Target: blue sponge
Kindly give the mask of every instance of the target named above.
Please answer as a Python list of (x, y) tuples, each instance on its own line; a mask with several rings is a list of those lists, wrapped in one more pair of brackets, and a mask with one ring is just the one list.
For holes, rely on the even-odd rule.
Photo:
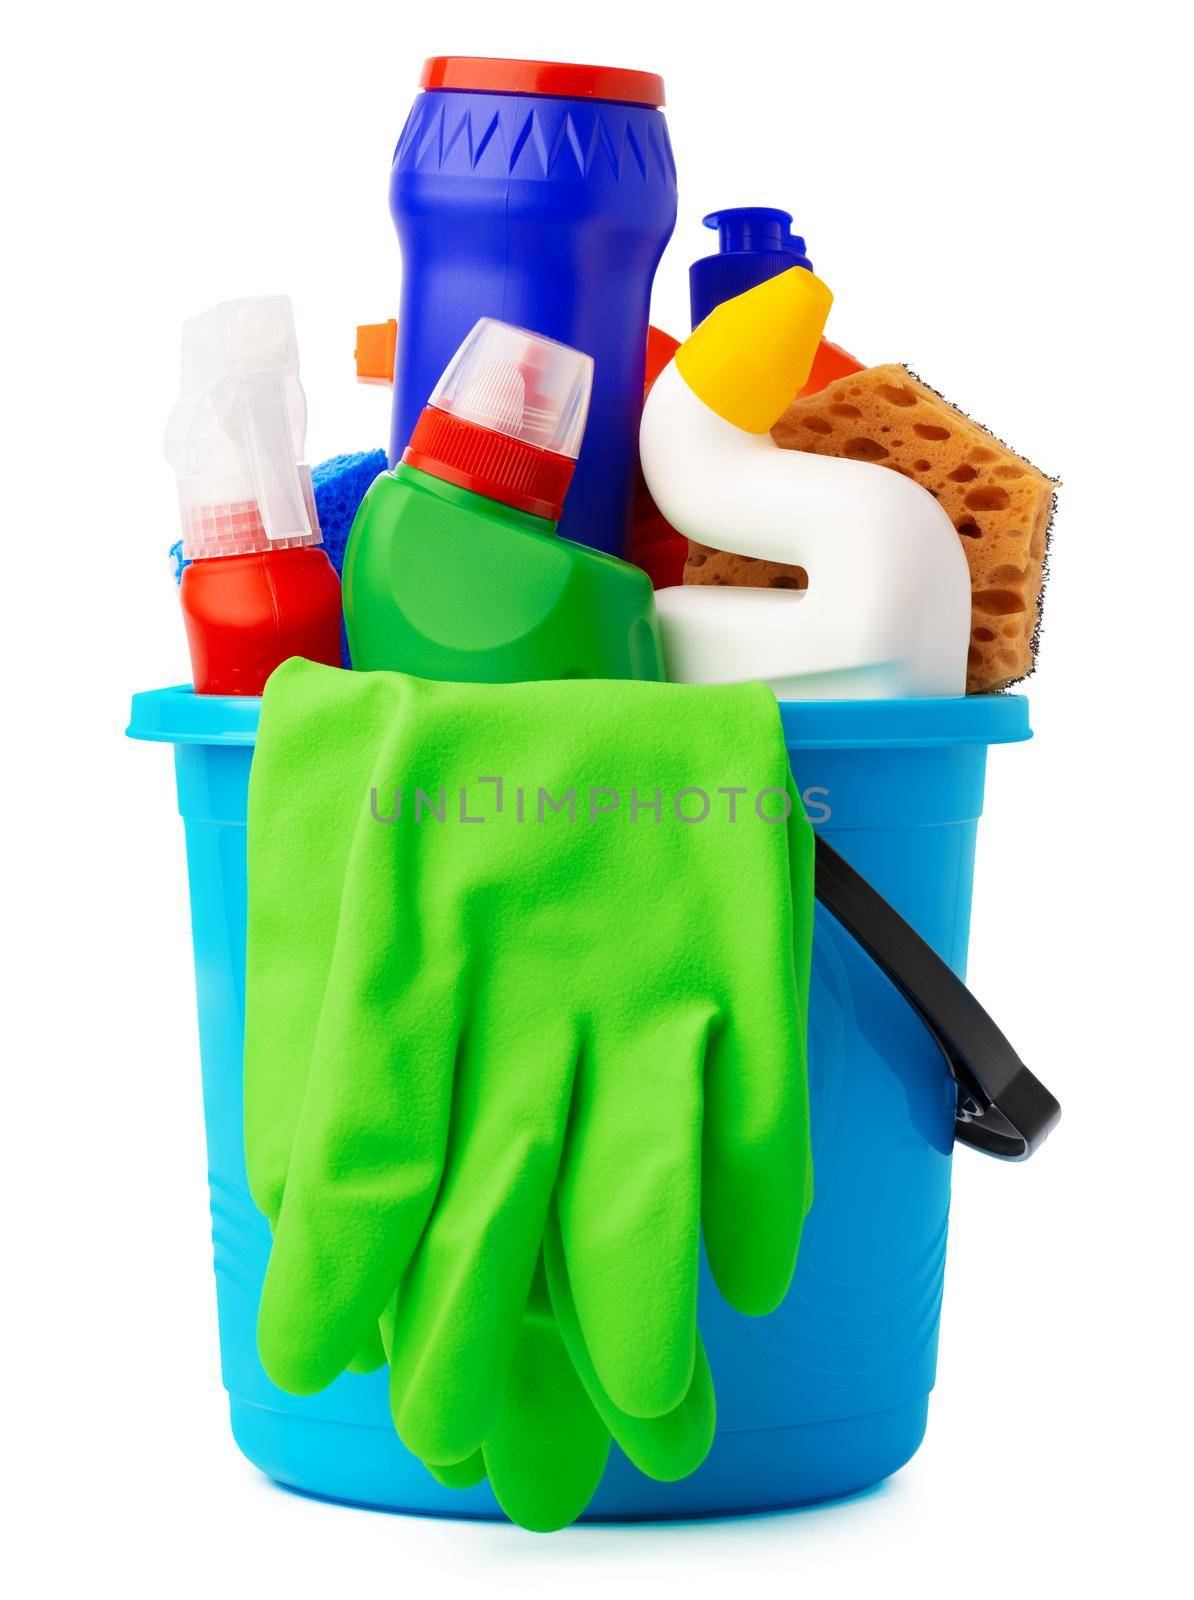
[(356, 512), (366, 492), (378, 475), (388, 467), (385, 450), (378, 449), (373, 451), (338, 455), (316, 466), (311, 473), (324, 547), (337, 573), (341, 574), (346, 544)]
[[(347, 541), (356, 512), (364, 495), (374, 480), (388, 465), (384, 450), (378, 450), (337, 455), (318, 465), (312, 470), (312, 482), (324, 548), (337, 573), (341, 574)], [(170, 548), (176, 581), (180, 581), (185, 564), (181, 539)], [(350, 666), (347, 647), (342, 635), (343, 665)]]

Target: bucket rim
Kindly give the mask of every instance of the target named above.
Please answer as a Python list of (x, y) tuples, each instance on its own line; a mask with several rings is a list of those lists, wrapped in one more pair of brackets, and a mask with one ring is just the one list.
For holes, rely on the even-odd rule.
[(1016, 743), (1032, 738), (1028, 699), (1024, 694), (1000, 693), (974, 696), (877, 700), (837, 700), (779, 701), (785, 741), (789, 749), (921, 748)]
[[(785, 741), (789, 749), (920, 748), (1021, 742), (1032, 737), (1027, 697), (1018, 693), (961, 697), (888, 700), (835, 700), (779, 701)], [(127, 736), (149, 742), (251, 747), (255, 744), (261, 697), (199, 695), (187, 684), (134, 693)]]
[(261, 704), (260, 696), (198, 695), (190, 684), (181, 684), (137, 693), (132, 696), (130, 721), (125, 731), (129, 738), (150, 742), (252, 747), (255, 743)]

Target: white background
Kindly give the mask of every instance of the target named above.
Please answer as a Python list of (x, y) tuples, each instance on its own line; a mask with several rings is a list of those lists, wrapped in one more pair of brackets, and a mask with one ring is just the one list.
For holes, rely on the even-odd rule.
[[(5, 1382), (0, 1418), (15, 1533), (2, 1557), (26, 1568), (9, 1592), (317, 1596), (477, 1592), (905, 1594), (1177, 1593), (1187, 1572), (1189, 1067), (1188, 678), (1194, 667), (1190, 560), (1188, 56), (1171, 6), (931, 3), (498, 5), (159, 0), (157, 4), (41, 5), (6, 23), (3, 116), (6, 266), (0, 375), (4, 477), (5, 918), (10, 936), (4, 1055)], [(388, 394), (353, 384), (354, 325), (396, 312), (400, 265), (387, 210), (388, 163), (425, 54), (455, 51), (629, 64), (663, 70), (681, 183), (680, 223), (657, 280), (655, 321), (685, 329), (687, 263), (712, 247), (701, 214), (741, 202), (788, 206), (837, 298), (830, 334), (869, 361), (901, 360), (1064, 482), (1039, 672), (1030, 686), (1036, 741), (992, 753), (976, 893), (971, 981), (1066, 1108), (1059, 1133), (1022, 1169), (959, 1153), (939, 1378), (926, 1443), (912, 1464), (878, 1492), (842, 1506), (723, 1524), (576, 1529), (546, 1540), (511, 1528), (391, 1517), (317, 1504), (274, 1489), (236, 1454), (219, 1388), (183, 853), (168, 751), (123, 740), (129, 691), (187, 677), (182, 629), (164, 552), (175, 536), (175, 486), (160, 453), (183, 318), (227, 296), (284, 291), (294, 297), (310, 411), (309, 459), (385, 442)]]

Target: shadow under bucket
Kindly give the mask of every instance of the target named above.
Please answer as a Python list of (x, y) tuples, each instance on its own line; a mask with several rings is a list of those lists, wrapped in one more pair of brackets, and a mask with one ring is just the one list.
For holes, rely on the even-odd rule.
[[(711, 1454), (696, 1474), (671, 1485), (647, 1480), (615, 1449), (586, 1519), (668, 1518), (764, 1511), (838, 1497), (873, 1485), (909, 1461), (923, 1437), (936, 1364), (958, 1090), (941, 1050), (912, 1007), (866, 953), (818, 902), (810, 1008), (810, 1077), (816, 1190), (791, 1291), (774, 1315), (754, 1320), (729, 1310), (704, 1272), (699, 1317), (716, 1385), (719, 1427)], [(318, 1396), (294, 1398), (270, 1384), (256, 1356), (256, 1316), (271, 1234), (247, 1192), (242, 1115), (246, 902), (246, 800), (260, 701), (195, 695), (188, 687), (135, 695), (129, 736), (173, 745), (188, 859), (222, 1367), (237, 1444), (261, 1470), (285, 1485), (328, 1498), (401, 1511), (468, 1517), (503, 1516), (486, 1485), (460, 1491), (444, 1488), (401, 1446), (390, 1421), (386, 1372), (343, 1376)], [(965, 972), (976, 838), (988, 746), (1030, 738), (1026, 699), (1011, 695), (942, 700), (785, 703), (780, 708), (793, 769), (813, 826), (899, 911), (960, 978)]]

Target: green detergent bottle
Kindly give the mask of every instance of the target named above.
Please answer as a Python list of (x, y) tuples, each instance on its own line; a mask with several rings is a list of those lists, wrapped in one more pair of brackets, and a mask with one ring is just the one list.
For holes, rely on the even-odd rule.
[(431, 679), (500, 683), (569, 677), (661, 680), (664, 676), (652, 587), (644, 572), (613, 557), (559, 537), (555, 530), (583, 436), (592, 379), (592, 358), (563, 344), (484, 318), (461, 346), (423, 413), (400, 464), (375, 480), (357, 512), (342, 569), (344, 606), (352, 665), (359, 670), (396, 670)]

